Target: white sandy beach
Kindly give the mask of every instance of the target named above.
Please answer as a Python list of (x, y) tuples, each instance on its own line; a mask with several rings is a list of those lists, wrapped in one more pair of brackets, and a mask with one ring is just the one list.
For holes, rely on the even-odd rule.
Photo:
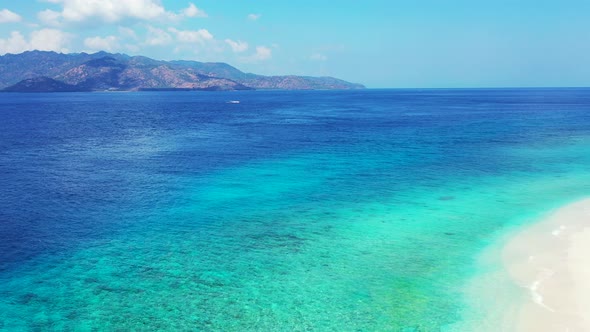
[(515, 320), (514, 331), (590, 331), (590, 199), (585, 199), (566, 206), (557, 210), (544, 220), (525, 229), (509, 241), (502, 251), (503, 261), (511, 277), (517, 285), (528, 289), (531, 297), (510, 317)]

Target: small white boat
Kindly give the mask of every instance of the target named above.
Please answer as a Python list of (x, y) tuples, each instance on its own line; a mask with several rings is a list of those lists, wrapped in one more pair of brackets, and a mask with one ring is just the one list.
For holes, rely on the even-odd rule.
[(231, 100), (226, 103), (233, 104), (238, 104), (241, 102), (238, 100)]

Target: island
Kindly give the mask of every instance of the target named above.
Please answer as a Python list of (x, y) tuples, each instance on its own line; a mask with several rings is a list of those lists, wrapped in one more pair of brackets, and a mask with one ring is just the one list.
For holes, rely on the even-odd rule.
[(103, 51), (91, 54), (85, 53), (75, 53), (67, 54), (43, 51), (28, 51), (20, 54), (7, 54), (0, 57), (0, 90), (6, 92), (75, 92), (98, 91), (219, 91), (265, 89), (300, 90), (326, 89), (330, 90), (351, 89), (363, 89), (363, 85), (331, 77), (288, 76), (266, 76), (243, 72), (228, 64), (219, 62), (171, 61), (155, 60), (147, 57), (108, 53)]

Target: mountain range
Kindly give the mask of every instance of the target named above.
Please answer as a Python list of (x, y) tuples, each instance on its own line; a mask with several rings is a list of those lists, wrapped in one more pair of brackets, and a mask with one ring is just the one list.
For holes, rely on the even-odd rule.
[(127, 91), (172, 90), (206, 90), (210, 91), (223, 90), (278, 89), (356, 89), (365, 88), (360, 84), (352, 83), (331, 77), (287, 76), (266, 76), (243, 72), (225, 63), (188, 61), (161, 61), (142, 56), (132, 56), (102, 52), (92, 54), (84, 53), (65, 54), (45, 51), (28, 51), (20, 54), (7, 54), (0, 57), (0, 90), (11, 92), (61, 92), (84, 91)]

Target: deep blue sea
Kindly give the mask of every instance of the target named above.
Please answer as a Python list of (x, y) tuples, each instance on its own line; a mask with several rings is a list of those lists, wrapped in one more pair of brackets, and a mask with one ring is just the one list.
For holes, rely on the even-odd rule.
[(481, 264), (479, 255), (516, 227), (531, 223), (552, 208), (590, 194), (590, 89), (477, 89), (469, 90), (417, 90), (293, 91), (0, 94), (0, 331), (140, 331), (157, 330), (218, 331), (460, 331), (464, 323), (485, 320), (489, 302), (474, 305), (470, 280), (502, 268), (501, 264)]

